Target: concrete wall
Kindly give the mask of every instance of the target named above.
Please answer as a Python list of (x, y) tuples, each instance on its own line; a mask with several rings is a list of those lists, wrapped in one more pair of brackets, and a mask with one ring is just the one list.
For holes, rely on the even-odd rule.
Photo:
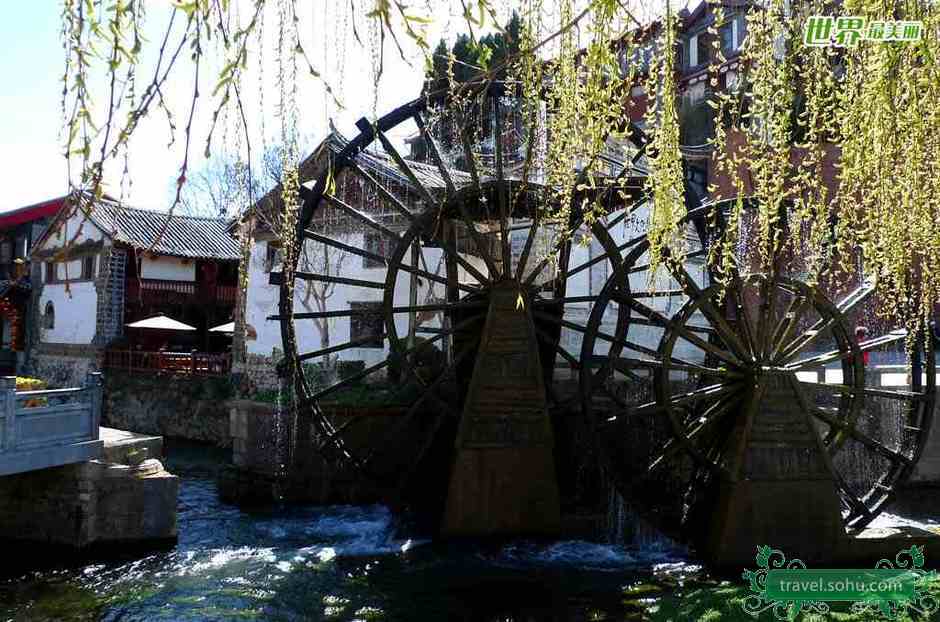
[(143, 256), (141, 260), (141, 277), (148, 279), (190, 281), (196, 281), (196, 263), (192, 260), (185, 260), (174, 257), (153, 257)]

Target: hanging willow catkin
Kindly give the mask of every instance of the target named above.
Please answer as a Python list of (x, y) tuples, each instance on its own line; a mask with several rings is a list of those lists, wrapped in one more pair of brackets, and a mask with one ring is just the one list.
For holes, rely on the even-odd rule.
[[(929, 0), (846, 0), (838, 7), (831, 1), (766, 0), (750, 7), (737, 91), (719, 86), (719, 71), (709, 71), (718, 117), (714, 141), (714, 170), (728, 182), (719, 190), (729, 195), (749, 194), (759, 200), (756, 224), (744, 226), (742, 201), (731, 209), (725, 240), (713, 246), (712, 259), (726, 277), (744, 237), (756, 245), (763, 269), (771, 269), (780, 253), (799, 249), (811, 281), (860, 268), (876, 282), (883, 312), (901, 317), (911, 329), (921, 328), (940, 298), (940, 3)], [(64, 0), (61, 29), (67, 65), (63, 78), (64, 141), (69, 160), (79, 166), (80, 174), (70, 175), (70, 186), (100, 197), (105, 166), (127, 147), (142, 118), (160, 111), (170, 128), (197, 108), (198, 90), (180, 106), (183, 114), (174, 115), (165, 94), (184, 65), (194, 68), (213, 47), (199, 44), (219, 35), (236, 3), (205, 0), (174, 0), (178, 10), (165, 36), (146, 41), (134, 34), (145, 26), (141, 0)], [(541, 129), (549, 137), (538, 168), (554, 197), (542, 223), (551, 228), (569, 224), (578, 168), (589, 168), (582, 181), (587, 188), (596, 181), (595, 161), (609, 135), (621, 129), (627, 109), (619, 94), (617, 54), (630, 55), (630, 46), (614, 50), (609, 41), (628, 41), (615, 26), (628, 20), (626, 4), (615, 0), (524, 0), (528, 24), (539, 24), (527, 36), (530, 71), (518, 72), (524, 94), (541, 94), (551, 110)], [(657, 267), (666, 247), (682, 247), (678, 223), (685, 211), (675, 63), (677, 37), (672, 6), (667, 4), (666, 18), (657, 41), (645, 92), (652, 105), (647, 121), (651, 138), (649, 168), (651, 263)], [(241, 76), (263, 60), (261, 29), (265, 5), (275, 4), (278, 11), (279, 108), (283, 141), (296, 140), (296, 56), (301, 57), (314, 80), (327, 89), (334, 78), (316, 71), (302, 45), (294, 0), (248, 0), (248, 23), (230, 35), (222, 70), (208, 98), (216, 103), (231, 95)], [(802, 46), (801, 32), (807, 16), (837, 14), (889, 20), (920, 20), (924, 27), (920, 42), (863, 42), (845, 50)], [(403, 35), (427, 54), (428, 47), (418, 27), (427, 20), (402, 0), (374, 0), (349, 4), (354, 39), (374, 25), (381, 39)], [(106, 97), (121, 66), (121, 80), (133, 80), (139, 61), (158, 47), (163, 66), (151, 84), (111, 108)], [(476, 0), (479, 10), (464, 14), (468, 27), (483, 28), (483, 17), (521, 6), (510, 0)], [(602, 213), (599, 205), (579, 204), (588, 224)], [(837, 194), (822, 181), (827, 169), (836, 167)], [(254, 117), (263, 125), (265, 116), (260, 96), (261, 115), (239, 112), (244, 126)], [(284, 196), (288, 220), (295, 217), (296, 196)], [(777, 226), (784, 208), (788, 215), (787, 228)], [(184, 156), (179, 183), (186, 183)], [(257, 50), (247, 48), (258, 32)], [(297, 184), (287, 174), (284, 188)], [(297, 165), (294, 153), (284, 169)], [(382, 49), (371, 49), (380, 63)]]

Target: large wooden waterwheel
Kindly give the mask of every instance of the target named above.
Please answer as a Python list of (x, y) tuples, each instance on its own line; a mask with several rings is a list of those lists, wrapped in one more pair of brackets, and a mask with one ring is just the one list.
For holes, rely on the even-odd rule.
[[(666, 272), (650, 276), (643, 190), (645, 138), (635, 127), (626, 130), (622, 158), (603, 159), (573, 180), (567, 222), (540, 220), (561, 193), (544, 185), (538, 140), (523, 137), (513, 98), (494, 90), (473, 107), (438, 115), (420, 98), (373, 122), (361, 120), (358, 135), (343, 146), (303, 197), (294, 250), (283, 268), (279, 318), (300, 416), (311, 420), (320, 454), (389, 490), (403, 490), (419, 475), (423, 485), (435, 476), (447, 495), (443, 528), (454, 535), (558, 530), (558, 450), (576, 447), (558, 422), (573, 414), (593, 421), (592, 446), (600, 446), (610, 478), (633, 507), (666, 533), (688, 540), (702, 524), (733, 529), (734, 520), (708, 517), (717, 510), (711, 500), (743, 482), (771, 492), (749, 492), (751, 521), (770, 527), (787, 523), (786, 508), (799, 520), (830, 521), (822, 539), (870, 523), (910, 475), (927, 439), (936, 385), (931, 342), (918, 341), (912, 357), (905, 348), (905, 333), (878, 316), (873, 287), (857, 274), (855, 283), (811, 282), (796, 256), (780, 261), (772, 274), (761, 273), (744, 221), (735, 272), (726, 287), (716, 284), (706, 257), (725, 220), (723, 204), (694, 209), (683, 222), (684, 249), (674, 249)], [(397, 411), (384, 417), (361, 407), (337, 416), (319, 405), (358, 384), (359, 392), (379, 391), (380, 381), (395, 384)], [(308, 322), (326, 319), (351, 321), (369, 317), (380, 327), (368, 335), (326, 345), (310, 337)], [(319, 247), (363, 259), (372, 269), (328, 274), (305, 266), (304, 258)], [(291, 283), (329, 283), (346, 291), (325, 310), (300, 310)], [(323, 382), (321, 362), (337, 356), (358, 356), (369, 346), (362, 370)], [(382, 243), (371, 244), (320, 228), (322, 214), (338, 213)], [(423, 157), (407, 159), (394, 144), (403, 137), (423, 143)], [(585, 223), (584, 201), (602, 205), (604, 214)], [(586, 247), (558, 234), (561, 229), (592, 240)], [(781, 494), (802, 501), (787, 505)]]
[[(644, 137), (634, 126), (628, 129), (613, 157), (603, 158), (572, 181), (568, 222), (540, 220), (560, 194), (543, 184), (538, 140), (524, 137), (514, 100), (495, 87), (461, 113), (435, 114), (422, 97), (373, 122), (361, 120), (358, 135), (347, 143), (312, 187), (303, 190), (303, 210), (296, 229), (297, 250), (284, 265), (279, 313), (286, 356), (292, 358), (299, 414), (310, 417), (317, 433), (319, 451), (389, 490), (403, 490), (424, 465), (453, 463), (444, 528), (452, 533), (553, 532), (558, 521), (553, 419), (580, 406), (580, 351), (591, 307), (608, 276), (618, 271), (623, 250), (631, 244), (616, 230), (642, 201)], [(398, 412), (384, 419), (367, 410), (337, 417), (318, 406), (355, 385), (369, 387), (382, 380), (396, 383)], [(367, 315), (380, 316), (381, 334), (327, 345), (303, 335), (311, 320), (347, 320)], [(328, 274), (304, 268), (303, 258), (319, 248), (347, 253), (380, 268), (371, 272)], [(315, 311), (299, 309), (289, 281), (327, 283), (342, 287), (347, 297), (333, 295), (338, 308)], [(366, 344), (373, 347), (363, 370), (323, 385), (317, 362), (357, 352)], [(318, 214), (337, 212), (383, 241), (380, 247), (318, 230)], [(409, 160), (394, 144), (404, 136), (423, 143), (424, 161)], [(588, 224), (580, 207), (585, 200), (604, 205), (609, 215)], [(345, 199), (340, 187), (356, 186), (355, 199)], [(348, 300), (372, 300), (369, 312)], [(443, 461), (429, 460), (428, 455), (444, 452)], [(559, 236), (561, 230), (576, 231), (574, 236)], [(592, 241), (587, 245), (577, 243), (579, 236)], [(375, 162), (385, 166), (380, 177)]]
[[(736, 525), (734, 513), (748, 512), (770, 527), (765, 532), (777, 547), (791, 526), (795, 537), (815, 542), (813, 522), (825, 523), (827, 513), (837, 517), (818, 538), (832, 540), (845, 528), (852, 532), (873, 520), (910, 476), (927, 440), (937, 386), (932, 339), (918, 340), (912, 353), (905, 346), (906, 332), (880, 316), (874, 287), (859, 274), (810, 284), (800, 252), (787, 252), (776, 262), (773, 274), (758, 271), (757, 249), (749, 247), (755, 210), (748, 211), (739, 225), (744, 234), (734, 254), (735, 268), (725, 287), (717, 283), (705, 257), (726, 223), (730, 201), (693, 209), (683, 223), (684, 259), (669, 261), (661, 274), (650, 277), (648, 239), (640, 238), (625, 254), (621, 270), (611, 277), (594, 306), (582, 350), (581, 386), (586, 410), (592, 410), (610, 473), (633, 508), (679, 539), (714, 538), (715, 523)], [(721, 506), (719, 496), (743, 482), (748, 483), (747, 502)], [(598, 409), (600, 395), (608, 404)]]

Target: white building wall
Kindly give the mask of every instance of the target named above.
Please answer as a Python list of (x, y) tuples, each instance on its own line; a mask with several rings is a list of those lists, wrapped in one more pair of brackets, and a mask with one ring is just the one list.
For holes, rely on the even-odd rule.
[[(97, 294), (93, 281), (81, 281), (81, 258), (68, 262), (67, 269), (64, 262), (60, 262), (57, 270), (58, 278), (68, 282), (45, 283), (45, 272), (47, 267), (44, 262), (41, 268), (42, 291), (39, 297), (40, 343), (90, 344), (96, 332)], [(81, 214), (75, 214), (46, 238), (42, 246), (33, 251), (60, 249), (70, 244), (79, 244), (89, 240), (95, 242), (105, 239), (105, 235)], [(55, 315), (54, 328), (47, 329), (42, 319), (49, 302), (53, 305)], [(95, 272), (99, 269), (100, 254), (96, 259)]]
[[(278, 356), (283, 347), (279, 321), (267, 320), (268, 316), (278, 313), (279, 287), (269, 284), (269, 274), (266, 270), (267, 241), (258, 241), (252, 246), (246, 300), (246, 322), (256, 330), (257, 339), (246, 341), (247, 353), (270, 356), (277, 350)], [(327, 311), (349, 310), (350, 303), (383, 302), (385, 290), (337, 284), (327, 300)], [(384, 267), (366, 268), (362, 257), (347, 252), (339, 267), (339, 276), (382, 283), (386, 281), (387, 271)], [(315, 321), (299, 319), (294, 321), (300, 350), (313, 351), (323, 348)], [(351, 348), (338, 353), (340, 360), (362, 360), (369, 366), (387, 358), (389, 351), (389, 341), (385, 338), (383, 348)], [(351, 320), (348, 316), (329, 319), (329, 346), (336, 346), (350, 341)], [(417, 290), (417, 304), (430, 304), (445, 297), (445, 286), (421, 277)], [(407, 306), (410, 301), (411, 274), (407, 271), (399, 270), (394, 286), (393, 306)], [(445, 268), (440, 249), (429, 248), (423, 251), (424, 260), (419, 262), (419, 269), (444, 277)], [(295, 290), (294, 309), (296, 313), (318, 310), (313, 299), (305, 300), (307, 282), (298, 279)], [(400, 338), (408, 335), (408, 313), (396, 314), (396, 332)], [(359, 231), (342, 237), (341, 241), (360, 248), (364, 246), (364, 236)], [(474, 281), (464, 268), (458, 267), (458, 280), (465, 284)], [(439, 315), (422, 323), (421, 328), (440, 328)], [(485, 274), (482, 260), (472, 257), (465, 257), (469, 263)], [(315, 257), (318, 250), (309, 241), (310, 251)], [(405, 261), (410, 264), (410, 253), (406, 253)], [(432, 338), (418, 330), (418, 336)], [(334, 276), (337, 264), (332, 263)]]
[(141, 278), (161, 280), (192, 281), (196, 281), (195, 261), (191, 260), (186, 260), (174, 257), (161, 256), (152, 258), (145, 256), (141, 260)]

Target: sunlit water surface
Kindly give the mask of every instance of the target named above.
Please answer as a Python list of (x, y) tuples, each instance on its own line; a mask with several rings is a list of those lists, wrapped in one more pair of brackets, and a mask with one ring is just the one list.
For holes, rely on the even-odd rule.
[(128, 560), (21, 573), (16, 578), (0, 580), (0, 620), (204, 621), (227, 620), (408, 620), (417, 621), (460, 620), (511, 621), (624, 619), (623, 587), (654, 579), (696, 572), (696, 568), (667, 550), (638, 551), (616, 546), (577, 541), (539, 542), (518, 541), (493, 545), (467, 543), (443, 546), (411, 535), (381, 506), (279, 509), (266, 512), (249, 512), (219, 502), (214, 475), (227, 456), (203, 447), (173, 445), (168, 453), (167, 468), (181, 477), (179, 504), (179, 543), (174, 549)]

